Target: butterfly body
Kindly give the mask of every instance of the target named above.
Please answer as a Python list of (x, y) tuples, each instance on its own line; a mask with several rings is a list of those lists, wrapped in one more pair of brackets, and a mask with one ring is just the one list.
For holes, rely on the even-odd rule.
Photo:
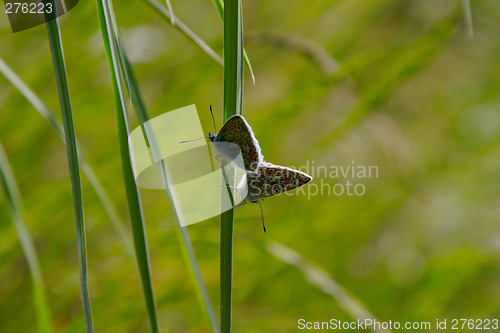
[(234, 115), (228, 119), (221, 129), (218, 134), (210, 134), (209, 139), (216, 144), (220, 142), (234, 143), (229, 148), (225, 145), (220, 145), (218, 152), (226, 161), (233, 161), (241, 150), (245, 172), (245, 175), (238, 184), (237, 189), (240, 193), (246, 193), (243, 203), (247, 200), (255, 203), (259, 200), (265, 198), (296, 188), (306, 184), (312, 180), (312, 177), (303, 172), (289, 168), (265, 162), (259, 145), (249, 125), (241, 115)]

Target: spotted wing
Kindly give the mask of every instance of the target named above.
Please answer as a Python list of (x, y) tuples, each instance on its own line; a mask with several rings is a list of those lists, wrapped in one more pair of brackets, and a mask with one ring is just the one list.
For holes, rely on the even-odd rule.
[(239, 115), (234, 115), (228, 119), (219, 132), (212, 141), (217, 142), (227, 142), (236, 144), (240, 149), (242, 154), (245, 170), (255, 171), (260, 163), (263, 163), (263, 156), (259, 145), (249, 125), (243, 117)]
[(294, 169), (263, 162), (255, 172), (247, 172), (246, 179), (248, 190), (247, 199), (253, 202), (255, 202), (260, 199), (272, 196), (292, 189), (297, 188), (310, 182), (313, 178), (305, 173)]

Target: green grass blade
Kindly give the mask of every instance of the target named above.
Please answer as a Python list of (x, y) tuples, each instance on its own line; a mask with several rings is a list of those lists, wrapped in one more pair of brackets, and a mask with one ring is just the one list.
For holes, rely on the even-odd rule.
[(222, 20), (223, 20), (224, 14), (224, 2), (223, 4), (222, 0), (213, 0), (213, 3), (217, 10)]
[[(214, 333), (219, 332), (218, 324), (208, 293), (195, 257), (188, 232), (186, 228), (181, 227), (175, 208), (173, 212), (176, 218), (177, 226), (177, 233), (184, 259), (191, 275), (199, 301), (201, 309), (211, 328)], [(150, 119), (145, 106), (139, 86), (132, 67), (125, 53), (122, 53), (122, 62), (126, 65), (127, 73), (131, 87), (131, 94), (134, 107), (138, 118), (142, 126)], [(173, 203), (171, 194), (167, 187), (165, 190), (168, 200)], [(165, 164), (161, 169), (162, 173), (167, 169)], [(148, 148), (150, 145), (147, 136), (145, 137)], [(163, 176), (165, 180), (169, 179), (165, 173)], [(153, 153), (159, 150), (153, 149)], [(156, 156), (154, 160), (160, 160)]]
[(213, 50), (198, 36), (185, 24), (177, 17), (171, 15), (168, 9), (156, 0), (143, 0), (163, 17), (171, 22), (171, 18), (175, 18), (175, 23), (174, 27), (201, 49), (208, 55), (217, 62), (221, 65), (223, 65), (223, 61), (221, 57)]
[(123, 60), (123, 46), (120, 39), (116, 36), (118, 33), (118, 26), (116, 21), (114, 17), (114, 11), (113, 6), (111, 1), (108, 1), (109, 10), (110, 14), (111, 24), (112, 22), (112, 28), (115, 33), (115, 44), (118, 52), (120, 56), (119, 58), (120, 62), (120, 68), (123, 74), (124, 81), (126, 85), (127, 90), (130, 104), (132, 104), (131, 89), (130, 87), (129, 76), (127, 73), (127, 68), (124, 64), (122, 58)]
[(220, 297), (221, 307), (221, 332), (226, 333), (231, 331), (232, 284), (232, 269), (233, 231), (234, 209), (231, 209), (221, 214), (221, 234), (220, 257), (221, 255), (220, 264), (220, 277), (221, 293)]
[[(376, 319), (374, 315), (369, 312), (363, 304), (340, 285), (331, 278), (327, 272), (316, 264), (304, 258), (301, 254), (282, 244), (277, 242), (268, 242), (266, 246), (267, 251), (279, 259), (299, 269), (303, 274), (307, 281), (335, 299), (340, 307), (355, 320)], [(376, 330), (372, 325), (369, 329), (375, 332), (381, 331), (388, 332), (392, 332), (389, 330)]]
[(127, 115), (125, 94), (122, 83), (123, 76), (121, 72), (119, 56), (116, 43), (116, 38), (111, 16), (113, 15), (106, 0), (96, 0), (97, 4), (100, 26), (107, 58), (110, 70), (113, 87), (116, 110), (118, 130), (120, 150), (122, 162), (122, 166), (133, 233), (135, 250), (139, 267), (147, 311), (151, 330), (155, 333), (159, 332), (158, 318), (151, 276), (150, 264), (147, 246), (146, 233), (139, 191), (133, 175), (128, 140), (129, 128)]
[(80, 281), (82, 301), (87, 332), (93, 332), (92, 317), (90, 299), (88, 291), (87, 274), (85, 227), (83, 208), (81, 185), (80, 173), (77, 148), (69, 92), (59, 27), (57, 18), (46, 23), (50, 47), (51, 49), (62, 114), (69, 166), (70, 175), (72, 186), (74, 209), (78, 248), (78, 253), (80, 272)]
[(35, 314), (38, 328), (38, 332), (45, 333), (53, 332), (50, 317), (50, 309), (47, 300), (46, 293), (42, 273), (39, 262), (32, 239), (26, 226), (22, 215), (21, 200), (18, 187), (13, 173), (10, 167), (7, 156), (0, 141), (0, 184), (7, 199), (14, 222), (23, 251), (28, 263), (33, 287)]
[[(231, 332), (232, 312), (232, 263), (233, 241), (234, 212), (234, 208), (233, 208), (221, 214), (221, 229), (220, 260), (220, 268), (221, 316), (221, 326), (222, 332)], [(234, 207), (233, 194), (231, 189), (229, 179), (224, 166), (222, 169), (223, 183), (230, 199), (232, 207)], [(227, 162), (223, 159), (221, 164), (226, 165)]]
[[(224, 17), (224, 121), (233, 115), (242, 113), (243, 79), (243, 47), (242, 12), (241, 0), (227, 0)], [(221, 332), (226, 333), (231, 331), (232, 284), (232, 263), (233, 241), (234, 209), (230, 209), (221, 214), (220, 259), (221, 317)]]
[[(243, 47), (243, 52), (245, 65), (246, 65), (250, 72), (252, 79), (254, 85), (255, 83), (255, 76), (253, 70), (246, 52), (244, 48)], [(224, 3), (220, 0), (213, 0), (214, 5), (216, 8), (222, 20), (224, 19)]]
[[(77, 142), (80, 166), (100, 200), (111, 222), (114, 229), (121, 241), (137, 276), (139, 279), (139, 273), (134, 256), (132, 242), (130, 236), (124, 226), (123, 222), (120, 218), (109, 197), (93, 170), (86, 160), (82, 148)], [(62, 125), (53, 112), (46, 105), (20, 78), (0, 57), (0, 71), (25, 98), (31, 103), (35, 110), (47, 120), (52, 127), (57, 133), (65, 144), (64, 130)]]
[(245, 49), (243, 49), (243, 53), (244, 59), (245, 64), (249, 70), (251, 75), (253, 84), (255, 84), (255, 77), (252, 66), (251, 65), (247, 54)]
[(227, 3), (224, 19), (224, 121), (233, 115), (242, 113), (243, 79), (243, 61), (242, 57), (243, 49), (241, 4), (241, 0), (233, 0), (225, 2)]

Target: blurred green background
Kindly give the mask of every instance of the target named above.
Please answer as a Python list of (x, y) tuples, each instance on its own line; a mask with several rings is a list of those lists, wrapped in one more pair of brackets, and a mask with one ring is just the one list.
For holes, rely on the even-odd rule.
[[(365, 195), (282, 195), (262, 201), (268, 233), (262, 233), (259, 206), (251, 204), (236, 208), (234, 243), (233, 326), (234, 332), (296, 332), (299, 318), (309, 321), (352, 320), (351, 315), (338, 299), (319, 289), (309, 271), (284, 262), (288, 252), (271, 242), (280, 242), (315, 263), (381, 321), (431, 321), (456, 318), (480, 319), (500, 317), (500, 3), (496, 0), (472, 1), (474, 37), (466, 25), (461, 1), (336, 0), (302, 1), (245, 1), (243, 7), (245, 46), (256, 76), (255, 86), (245, 69), (244, 114), (259, 141), (266, 161), (287, 166), (317, 165), (328, 166), (377, 166), (378, 178), (350, 180), (365, 185)], [(21, 191), (24, 216), (39, 255), (56, 332), (83, 332), (84, 326), (79, 290), (78, 264), (72, 200), (65, 146), (51, 127), (1, 74), (0, 79), (0, 135)], [(117, 20), (151, 116), (196, 103), (206, 132), (213, 130), (208, 106), (213, 104), (218, 128), (222, 125), (222, 67), (177, 31), (144, 2), (114, 2)], [(60, 21), (77, 137), (89, 160), (130, 230), (121, 166), (111, 81), (99, 29), (95, 2), (82, 1)], [(87, 236), (90, 292), (96, 332), (149, 332), (140, 287), (122, 245), (89, 182), (82, 175)], [(208, 332), (209, 327), (204, 319), (178, 243), (172, 212), (163, 192), (142, 190), (154, 285), (162, 330), (173, 332)], [(0, 195), (0, 332), (34, 332), (36, 328), (30, 275), (5, 197)], [(12, 34), (5, 12), (0, 15), (0, 56), (59, 117), (60, 107), (45, 26)], [(219, 305), (219, 218), (215, 218), (187, 227), (216, 313)], [(222, 23), (211, 1), (172, 1), (175, 13), (218, 53), (222, 55)], [(344, 183), (349, 179), (315, 177), (314, 185)], [(132, 128), (138, 124), (132, 113)]]

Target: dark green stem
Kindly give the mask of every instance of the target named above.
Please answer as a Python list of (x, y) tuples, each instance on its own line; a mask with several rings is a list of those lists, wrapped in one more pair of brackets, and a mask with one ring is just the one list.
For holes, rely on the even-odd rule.
[[(57, 18), (47, 22), (46, 24), (56, 78), (63, 121), (72, 189), (77, 238), (81, 294), (87, 333), (93, 332), (91, 308), (87, 282), (87, 262), (85, 230), (80, 172), (78, 158), (76, 139), (68, 86), (58, 20)], [(52, 3), (55, 9), (54, 1)]]
[[(234, 114), (241, 114), (242, 108), (243, 76), (243, 56), (241, 0), (228, 0), (225, 2), (224, 25), (224, 121)], [(226, 333), (231, 332), (232, 283), (232, 263), (234, 208), (221, 213), (220, 277), (221, 283), (221, 332)]]

